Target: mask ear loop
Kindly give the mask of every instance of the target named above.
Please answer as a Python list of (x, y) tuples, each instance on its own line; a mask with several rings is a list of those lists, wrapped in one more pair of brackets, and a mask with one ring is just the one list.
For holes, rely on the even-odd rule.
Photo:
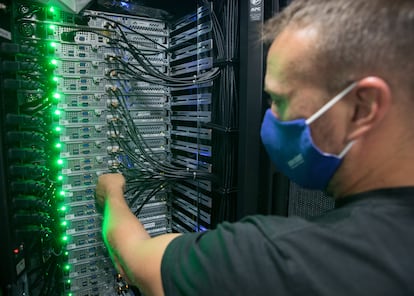
[(350, 142), (345, 146), (345, 147), (342, 152), (338, 155), (338, 158), (341, 159), (345, 156), (352, 147), (355, 142), (355, 140), (354, 140)]
[(315, 113), (311, 116), (304, 122), (308, 125), (309, 125), (317, 119), (333, 106), (335, 104), (345, 96), (356, 86), (358, 82), (354, 82), (338, 94), (332, 99), (323, 106)]

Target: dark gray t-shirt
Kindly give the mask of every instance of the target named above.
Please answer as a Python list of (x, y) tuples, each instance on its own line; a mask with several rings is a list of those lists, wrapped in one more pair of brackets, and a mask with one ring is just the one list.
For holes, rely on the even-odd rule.
[(163, 257), (161, 269), (164, 290), (166, 295), (187, 295), (191, 296), (212, 295), (308, 295), (346, 296), (365, 295), (414, 295), (414, 187), (371, 191), (348, 197), (337, 203), (337, 207), (323, 216), (308, 220), (297, 217), (253, 216), (248, 217), (237, 223), (223, 223), (213, 230), (202, 233), (186, 234), (176, 238), (168, 246)]

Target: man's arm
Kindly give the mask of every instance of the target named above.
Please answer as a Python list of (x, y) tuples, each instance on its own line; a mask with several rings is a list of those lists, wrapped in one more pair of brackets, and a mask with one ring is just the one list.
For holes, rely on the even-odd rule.
[(152, 238), (148, 234), (140, 222), (133, 214), (125, 201), (123, 192), (125, 184), (124, 177), (120, 174), (106, 174), (100, 176), (98, 182), (96, 190), (96, 196), (98, 204), (104, 208), (103, 236), (105, 242), (109, 249), (116, 264), (121, 266), (118, 267), (120, 272), (125, 272), (126, 278), (130, 280), (132, 284), (138, 286), (147, 295), (164, 295), (161, 278), (161, 263), (164, 252), (170, 241), (180, 234), (167, 234)]

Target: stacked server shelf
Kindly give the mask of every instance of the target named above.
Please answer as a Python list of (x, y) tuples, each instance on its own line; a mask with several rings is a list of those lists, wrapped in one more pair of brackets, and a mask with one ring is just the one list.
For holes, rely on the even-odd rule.
[[(212, 163), (211, 130), (206, 126), (211, 120), (212, 85), (219, 72), (213, 65), (213, 39), (209, 6), (201, 6), (193, 13), (169, 24), (164, 20), (85, 9), (81, 14), (73, 14), (33, 2), (15, 0), (13, 12), (14, 28), (13, 41), (33, 51), (25, 55), (16, 55), (16, 59), (31, 66), (13, 83), (22, 84), (28, 89), (17, 92), (17, 104), (28, 106), (40, 124), (34, 129), (29, 142), (36, 137), (36, 130), (47, 133), (40, 148), (33, 145), (29, 151), (16, 151), (27, 157), (41, 158), (36, 164), (46, 168), (44, 172), (37, 170), (47, 180), (12, 184), (16, 190), (42, 190), (42, 197), (49, 200), (55, 216), (42, 218), (54, 225), (50, 237), (55, 244), (47, 249), (48, 265), (53, 266), (54, 278), (40, 270), (39, 281), (50, 283), (60, 277), (62, 295), (102, 295), (129, 294), (127, 285), (117, 274), (102, 240), (102, 215), (95, 205), (94, 191), (99, 175), (110, 172), (122, 172), (127, 180), (125, 196), (130, 208), (140, 219), (149, 234), (153, 236), (174, 231), (182, 232), (199, 231), (211, 228), (212, 190), (211, 179)], [(57, 289), (54, 283), (49, 290)]]
[[(167, 137), (170, 129), (167, 100), (169, 93), (166, 87), (131, 78), (123, 75), (123, 62), (127, 62), (129, 66), (139, 67), (139, 63), (122, 47), (128, 42), (140, 50), (152, 53), (151, 62), (159, 71), (168, 72), (168, 61), (165, 53), (159, 51), (161, 45), (167, 46), (168, 31), (165, 22), (93, 11), (85, 11), (84, 15), (88, 16), (87, 28), (59, 26), (55, 31), (56, 39), (61, 38), (57, 44), (56, 57), (61, 64), (56, 67), (56, 74), (59, 78), (57, 91), (62, 94), (61, 103), (57, 106), (64, 110), (58, 124), (62, 127), (62, 147), (63, 173), (62, 188), (65, 196), (66, 206), (65, 221), (68, 225), (66, 230), (68, 259), (67, 287), (70, 292), (102, 295), (113, 294), (114, 276), (113, 267), (102, 244), (100, 214), (96, 212), (92, 193), (98, 176), (104, 172), (124, 170), (135, 164), (122, 149), (125, 144), (139, 155), (135, 147), (129, 143), (128, 133), (125, 129), (125, 124), (118, 111), (119, 104), (119, 95), (123, 97), (133, 123), (145, 140), (148, 149), (157, 154), (156, 158), (166, 161), (169, 150)], [(148, 232), (153, 235), (170, 232), (166, 190), (160, 190), (142, 209), (139, 216)], [(137, 32), (126, 32), (123, 41), (115, 32), (115, 22)], [(137, 209), (139, 200), (131, 194), (126, 196), (133, 211)], [(140, 34), (149, 37), (150, 42)], [(141, 196), (149, 192), (143, 191)]]
[[(206, 126), (211, 120), (212, 87), (213, 81), (188, 86), (171, 88), (171, 119), (172, 123), (171, 140), (172, 162), (179, 165), (211, 173), (212, 154), (211, 139), (211, 129)], [(194, 14), (186, 16), (179, 20), (172, 26), (170, 34), (170, 47), (173, 54), (171, 61), (171, 73), (172, 77), (191, 76), (196, 77), (211, 70), (213, 66), (213, 46), (211, 20), (211, 8), (207, 6), (200, 6)], [(211, 225), (211, 211), (212, 205), (211, 190), (211, 180), (198, 180), (195, 175), (193, 179), (187, 180), (176, 184), (172, 187), (173, 199), (173, 229), (179, 232), (193, 232), (208, 229)]]

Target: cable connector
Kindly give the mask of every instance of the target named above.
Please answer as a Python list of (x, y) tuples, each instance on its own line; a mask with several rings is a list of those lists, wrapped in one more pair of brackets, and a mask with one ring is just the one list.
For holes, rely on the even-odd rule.
[(0, 65), (0, 72), (3, 73), (13, 73), (21, 71), (30, 70), (34, 70), (32, 71), (38, 70), (40, 69), (37, 64), (29, 62), (9, 61), (3, 61)]
[(40, 83), (32, 81), (28, 81), (13, 79), (5, 79), (3, 82), (3, 87), (6, 89), (17, 89), (34, 90), (39, 89), (41, 85), (40, 84)]
[(12, 114), (8, 113), (10, 114), (6, 114), (6, 124), (8, 125), (26, 127), (24, 128), (42, 129), (43, 126), (45, 126), (45, 123), (41, 117), (37, 117), (28, 115), (18, 114)]
[(20, 142), (37, 142), (37, 143), (46, 141), (46, 139), (43, 134), (38, 132), (18, 131), (9, 131), (11, 132), (7, 132), (6, 136), (9, 143)]

